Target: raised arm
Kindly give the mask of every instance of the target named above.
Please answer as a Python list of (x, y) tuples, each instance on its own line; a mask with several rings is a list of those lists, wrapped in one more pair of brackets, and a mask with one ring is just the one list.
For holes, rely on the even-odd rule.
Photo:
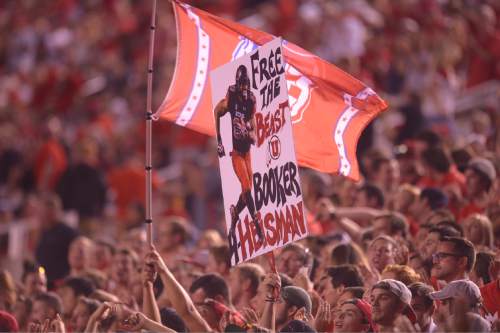
[(263, 282), (267, 289), (265, 303), (263, 307), (262, 315), (259, 322), (259, 325), (265, 328), (271, 329), (272, 332), (275, 332), (275, 307), (274, 305), (278, 300), (276, 296), (280, 297), (278, 292), (281, 288), (281, 280), (279, 274), (275, 273), (268, 273), (265, 278)]
[(195, 332), (212, 332), (211, 328), (199, 313), (188, 294), (178, 281), (175, 278), (166, 265), (157, 251), (153, 249), (147, 256), (147, 263), (154, 265), (164, 285), (165, 290), (168, 294), (173, 307), (184, 320), (190, 331)]
[(161, 322), (161, 318), (159, 308), (154, 295), (153, 284), (156, 279), (157, 273), (154, 265), (143, 264), (142, 274), (143, 290), (143, 299), (142, 310), (144, 314), (150, 319), (159, 323)]

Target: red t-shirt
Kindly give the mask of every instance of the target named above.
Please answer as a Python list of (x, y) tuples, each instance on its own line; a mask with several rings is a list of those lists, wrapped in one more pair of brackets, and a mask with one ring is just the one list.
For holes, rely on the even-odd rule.
[(494, 281), (487, 284), (480, 288), (481, 293), (483, 300), (483, 304), (485, 308), (489, 313), (493, 315), (497, 312), (500, 316), (500, 290), (499, 285), (500, 281), (498, 279)]
[(481, 207), (472, 202), (471, 202), (466, 205), (460, 209), (460, 211), (458, 215), (458, 221), (462, 221), (469, 216), (476, 213), (482, 214), (484, 213), (486, 208), (485, 207)]

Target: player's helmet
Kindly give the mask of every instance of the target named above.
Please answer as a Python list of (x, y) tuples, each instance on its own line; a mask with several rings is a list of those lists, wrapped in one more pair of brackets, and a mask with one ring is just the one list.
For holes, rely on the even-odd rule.
[(241, 91), (244, 86), (250, 87), (250, 81), (248, 75), (247, 69), (244, 65), (240, 65), (237, 70), (236, 73), (236, 84), (237, 86)]

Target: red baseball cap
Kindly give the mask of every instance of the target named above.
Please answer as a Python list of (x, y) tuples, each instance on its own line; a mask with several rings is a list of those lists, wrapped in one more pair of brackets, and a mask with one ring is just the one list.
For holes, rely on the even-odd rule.
[(363, 314), (366, 320), (369, 324), (370, 325), (370, 329), (369, 331), (373, 332), (377, 331), (377, 325), (373, 323), (372, 318), (372, 308), (370, 304), (363, 300), (354, 298), (355, 299), (350, 299), (343, 302), (342, 304), (352, 304), (356, 306)]
[(17, 332), (19, 331), (19, 327), (17, 321), (14, 316), (9, 313), (4, 311), (0, 311), (0, 332)]

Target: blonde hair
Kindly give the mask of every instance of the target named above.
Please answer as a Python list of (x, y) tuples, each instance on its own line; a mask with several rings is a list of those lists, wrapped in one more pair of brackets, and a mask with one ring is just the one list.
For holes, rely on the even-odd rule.
[(17, 295), (14, 281), (11, 274), (6, 270), (2, 270), (0, 273), (0, 297), (4, 299), (5, 306), (7, 311), (12, 312), (17, 300)]
[(490, 249), (494, 249), (494, 245), (493, 226), (490, 220), (486, 215), (480, 214), (473, 214), (466, 218), (464, 222), (466, 226), (465, 231), (469, 229), (472, 224), (476, 224), (480, 226), (481, 230), (481, 239), (479, 243), (473, 245), (481, 246), (481, 245), (485, 247)]

